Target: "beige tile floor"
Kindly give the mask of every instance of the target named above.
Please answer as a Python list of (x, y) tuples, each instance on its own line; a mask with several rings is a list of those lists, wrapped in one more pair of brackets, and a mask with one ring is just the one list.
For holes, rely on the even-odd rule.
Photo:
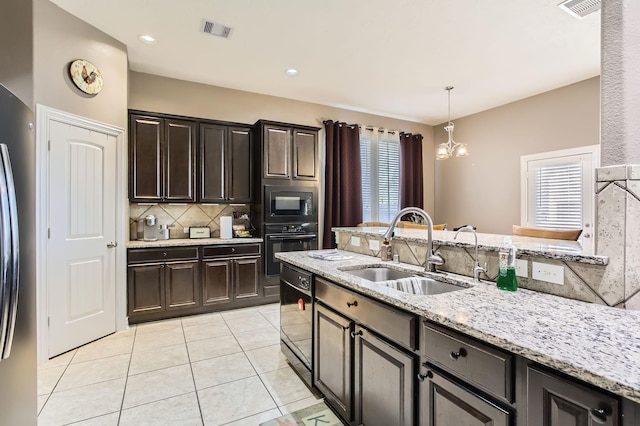
[(42, 426), (71, 424), (84, 426), (171, 425), (219, 425), (252, 426), (318, 402), (286, 362), (279, 345), (279, 305), (270, 305), (141, 324), (91, 343), (52, 359), (40, 367), (38, 373), (38, 424)]

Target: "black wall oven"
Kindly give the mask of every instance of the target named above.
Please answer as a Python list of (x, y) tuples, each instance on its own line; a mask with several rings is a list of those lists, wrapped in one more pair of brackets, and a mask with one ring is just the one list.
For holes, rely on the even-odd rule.
[(278, 223), (286, 223), (317, 222), (317, 188), (309, 186), (287, 186), (265, 185), (264, 212), (264, 222), (269, 224)]
[(313, 305), (314, 287), (313, 276), (309, 272), (300, 270), (289, 265), (283, 265), (280, 277), (280, 325), (281, 349), (294, 369), (307, 383), (311, 388), (312, 384), (313, 346), (312, 338), (313, 322)]
[(275, 257), (276, 253), (285, 252), (309, 250), (316, 250), (318, 247), (317, 223), (303, 223), (301, 224), (282, 224), (276, 225), (265, 224), (265, 231), (264, 239), (265, 247), (265, 274), (267, 277), (277, 277), (280, 272), (280, 261)]

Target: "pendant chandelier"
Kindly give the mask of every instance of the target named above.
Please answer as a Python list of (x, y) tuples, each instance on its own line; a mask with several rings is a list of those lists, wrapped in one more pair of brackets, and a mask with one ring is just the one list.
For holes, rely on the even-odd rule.
[(445, 143), (441, 143), (436, 150), (436, 160), (445, 160), (450, 158), (453, 156), (460, 157), (464, 157), (469, 155), (467, 144), (455, 142), (453, 138), (454, 125), (451, 121), (451, 105), (450, 98), (451, 90), (455, 87), (451, 86), (444, 87), (448, 94), (448, 123), (444, 128), (448, 135), (448, 141)]

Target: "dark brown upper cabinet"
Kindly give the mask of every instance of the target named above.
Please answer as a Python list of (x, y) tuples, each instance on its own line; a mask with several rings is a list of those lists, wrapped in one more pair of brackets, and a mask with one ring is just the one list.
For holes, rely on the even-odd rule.
[(257, 125), (261, 135), (263, 179), (310, 180), (317, 180), (319, 171), (318, 164), (318, 128), (271, 122), (260, 120)]
[(158, 117), (151, 115), (130, 114), (130, 121), (129, 168), (130, 184), (129, 199), (133, 202), (196, 202), (195, 182), (196, 156), (196, 126), (195, 121)]
[(251, 127), (236, 127), (203, 122), (200, 125), (200, 137), (199, 148), (200, 160), (199, 201), (217, 203), (248, 203), (252, 202), (253, 145)]

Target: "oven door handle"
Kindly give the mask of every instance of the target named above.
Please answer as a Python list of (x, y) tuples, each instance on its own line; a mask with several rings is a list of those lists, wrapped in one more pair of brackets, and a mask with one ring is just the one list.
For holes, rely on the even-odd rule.
[(316, 239), (318, 235), (314, 234), (304, 234), (306, 235), (286, 236), (268, 236), (268, 239), (275, 240), (303, 240)]

